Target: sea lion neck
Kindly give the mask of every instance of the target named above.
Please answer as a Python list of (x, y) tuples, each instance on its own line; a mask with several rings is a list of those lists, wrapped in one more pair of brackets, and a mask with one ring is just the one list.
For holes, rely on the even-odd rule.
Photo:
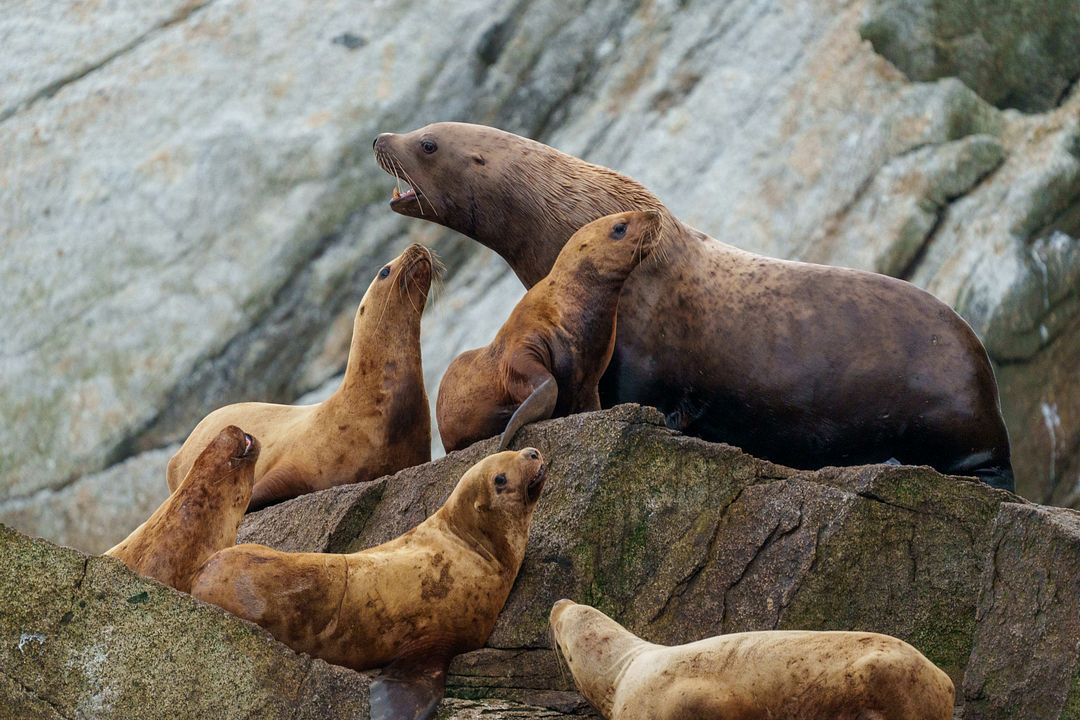
[(638, 637), (598, 610), (578, 605), (574, 610), (576, 617), (563, 620), (557, 633), (565, 638), (564, 646), (571, 666), (588, 667), (588, 673), (574, 673), (580, 691), (593, 706), (605, 717), (611, 716), (616, 689), (621, 679), (635, 659), (653, 646)]
[(347, 364), (341, 385), (325, 403), (331, 407), (345, 403), (358, 393), (378, 392), (395, 377), (409, 372), (409, 363), (420, 364), (420, 314), (408, 307), (401, 308), (398, 298), (387, 298), (387, 307), (380, 307), (380, 302), (362, 302), (356, 313)]

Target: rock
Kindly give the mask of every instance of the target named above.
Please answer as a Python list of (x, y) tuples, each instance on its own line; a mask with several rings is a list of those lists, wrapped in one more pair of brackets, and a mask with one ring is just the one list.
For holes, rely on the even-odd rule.
[[(108, 547), (131, 528), (123, 513), (92, 538), (79, 528), (77, 481), (146, 451), (171, 446), (216, 406), (239, 400), (293, 401), (325, 383), (343, 368), (350, 319), (372, 273), (413, 239), (435, 246), (451, 266), (444, 291), (424, 324), (423, 342), (429, 397), (453, 354), (489, 340), (522, 291), (499, 258), (430, 224), (398, 218), (385, 207), (393, 181), (376, 166), (369, 149), (374, 134), (450, 118), (495, 124), (633, 175), (657, 192), (681, 218), (724, 241), (757, 252), (881, 270), (904, 276), (955, 306), (985, 340), (999, 371), (1020, 494), (1035, 500), (1080, 503), (1080, 397), (1071, 373), (1080, 344), (1078, 132), (1080, 91), (1066, 91), (1053, 111), (1023, 116), (978, 83), (986, 76), (1009, 88), (1025, 73), (1050, 84), (1028, 84), (1044, 96), (1068, 74), (1070, 30), (1075, 14), (1046, 26), (1077, 0), (1052, 0), (1041, 16), (1030, 2), (993, 4), (1001, 16), (973, 11), (969, 0), (837, 0), (831, 3), (591, 2), (457, 2), (433, 24), (427, 8), (406, 4), (292, 3), (281, 0), (165, 3), (151, 10), (127, 1), (102, 6), (35, 0), (0, 18), (5, 53), (0, 67), (0, 180), (0, 311), (5, 341), (0, 353), (0, 521), (88, 548)], [(877, 21), (904, 47), (923, 48), (951, 26), (964, 20), (994, 51), (964, 55), (956, 77), (913, 83), (858, 33)], [(161, 479), (126, 474), (133, 496), (158, 493)]]
[(367, 677), (294, 653), (259, 628), (155, 582), (138, 578), (116, 559), (90, 556), (30, 539), (0, 525), (0, 697), (13, 702), (19, 718), (81, 718), (139, 720), (146, 718), (353, 718), (367, 715)]
[(887, 58), (914, 80), (932, 80), (947, 76), (957, 76), (995, 105), (1033, 112), (1052, 109), (1080, 75), (1080, 56), (1075, 50), (1080, 44), (1080, 3), (1073, 0), (870, 0), (860, 29), (863, 37), (871, 41), (877, 51)]
[(985, 570), (978, 608), (978, 625), (972, 659), (964, 680), (965, 720), (1020, 718), (1080, 718), (1080, 616), (1074, 604), (1080, 595), (1080, 512), (1025, 505), (1002, 504), (994, 526), (991, 562)]
[[(551, 652), (546, 618), (553, 602), (563, 597), (593, 604), (651, 641), (672, 644), (727, 632), (769, 629), (861, 629), (888, 633), (910, 641), (961, 684), (976, 632), (976, 604), (991, 549), (991, 532), (1000, 504), (1017, 498), (969, 480), (943, 476), (929, 469), (877, 466), (798, 472), (755, 459), (735, 449), (682, 436), (666, 428), (655, 410), (624, 405), (609, 411), (579, 415), (527, 427), (514, 446), (537, 446), (549, 461), (548, 481), (534, 519), (525, 563), (486, 649), (459, 656), (451, 666), (448, 694), (466, 698), (493, 697), (575, 713), (582, 703)], [(493, 439), (360, 488), (337, 488), (305, 496), (247, 517), (241, 538), (294, 550), (350, 552), (387, 541), (415, 525), (439, 506), (464, 471), (496, 446)]]

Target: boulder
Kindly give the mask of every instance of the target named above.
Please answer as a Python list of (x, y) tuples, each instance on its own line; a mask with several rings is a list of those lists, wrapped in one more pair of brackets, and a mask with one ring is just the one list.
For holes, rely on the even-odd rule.
[[(622, 405), (609, 411), (579, 415), (525, 428), (514, 446), (537, 446), (549, 461), (548, 481), (534, 517), (527, 555), (519, 577), (486, 648), (458, 657), (450, 668), (449, 695), (473, 699), (491, 696), (575, 713), (583, 706), (551, 651), (546, 618), (553, 602), (563, 597), (595, 605), (649, 640), (671, 645), (721, 633), (770, 629), (857, 629), (889, 633), (911, 642), (952, 676), (959, 687), (969, 660), (976, 629), (976, 607), (999, 505), (1018, 498), (972, 481), (943, 476), (930, 469), (877, 466), (798, 472), (750, 457), (734, 448), (686, 437), (667, 429), (656, 410)], [(338, 488), (305, 496), (248, 516), (241, 530), (241, 542), (261, 542), (281, 549), (350, 552), (395, 538), (437, 509), (467, 468), (495, 448), (491, 439), (427, 464), (363, 486)]]

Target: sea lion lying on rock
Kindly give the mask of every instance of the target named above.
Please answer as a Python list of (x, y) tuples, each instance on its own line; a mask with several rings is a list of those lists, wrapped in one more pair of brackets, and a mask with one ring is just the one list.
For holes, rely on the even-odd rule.
[(632, 270), (651, 253), (660, 229), (660, 215), (651, 211), (612, 214), (580, 228), (561, 251), (550, 273), (525, 294), (489, 345), (462, 353), (450, 364), (440, 383), (436, 412), (443, 447), (450, 452), (503, 432), (499, 449), (506, 449), (519, 428), (535, 421), (601, 408), (597, 384), (607, 365), (614, 347), (617, 309), (622, 286)]
[(341, 387), (321, 404), (301, 406), (248, 402), (225, 406), (204, 417), (168, 464), (168, 484), (174, 491), (202, 445), (225, 425), (238, 424), (259, 437), (263, 448), (255, 470), (255, 487), (248, 510), (253, 510), (309, 492), (347, 483), (370, 480), (430, 461), (430, 416), (421, 363), (420, 322), (434, 273), (441, 267), (432, 252), (416, 243), (376, 273), (356, 312), (349, 358)]
[(210, 556), (221, 549), (233, 546), (252, 492), (255, 466), (260, 450), (258, 442), (235, 426), (222, 429), (198, 456), (176, 489), (149, 518), (125, 539), (105, 553), (122, 561), (135, 572), (189, 593), (194, 574)]
[(192, 594), (266, 628), (279, 640), (298, 651), (360, 671), (387, 666), (371, 687), (372, 719), (426, 718), (432, 715), (443, 692), (446, 668), (454, 655), (483, 647), (507, 598), (524, 557), (531, 518), (545, 481), (545, 464), (538, 450), (527, 448), (519, 452), (504, 452), (489, 456), (468, 470), (440, 509), (415, 528), (388, 543), (349, 555), (280, 552), (258, 545), (246, 544), (223, 550), (208, 560), (195, 579)]
[(950, 678), (913, 647), (891, 636), (862, 632), (773, 631), (737, 633), (670, 647), (644, 642), (595, 608), (561, 599), (551, 610), (550, 623), (559, 652), (568, 664), (575, 684), (581, 693), (607, 720), (952, 720), (955, 689)]
[(459, 123), (436, 123), (406, 134), (381, 134), (374, 142), (375, 157), (384, 170), (413, 184), (404, 194), (395, 192), (390, 204), (394, 212), (439, 223), (475, 239), (500, 254), (528, 288), (547, 275), (568, 238), (582, 225), (613, 212), (650, 209), (660, 213), (666, 262), (641, 264), (623, 286), (615, 351), (599, 386), (603, 407), (631, 401), (661, 409), (672, 427), (702, 438), (734, 444), (755, 455), (799, 469), (897, 460), (906, 464), (928, 464), (945, 473), (974, 475), (995, 486), (1013, 489), (1008, 435), (999, 409), (997, 386), (987, 353), (969, 326), (945, 304), (907, 282), (872, 273), (762, 257), (720, 242), (680, 222), (656, 197), (635, 180), (533, 141), (489, 127)]

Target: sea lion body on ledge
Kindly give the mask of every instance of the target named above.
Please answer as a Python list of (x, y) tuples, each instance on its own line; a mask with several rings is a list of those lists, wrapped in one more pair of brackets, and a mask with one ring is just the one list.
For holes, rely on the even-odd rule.
[(436, 412), (442, 443), (447, 452), (461, 449), (479, 440), (503, 433), (499, 449), (505, 449), (519, 428), (531, 422), (601, 408), (597, 385), (614, 348), (617, 309), (623, 283), (637, 265), (651, 253), (660, 229), (658, 213), (652, 212), (629, 212), (603, 217), (579, 229), (562, 249), (550, 273), (526, 292), (489, 345), (461, 353), (449, 366), (440, 383)]
[(582, 225), (613, 212), (653, 209), (661, 213), (666, 262), (642, 264), (625, 283), (620, 304), (616, 348), (599, 388), (603, 407), (629, 401), (654, 406), (666, 414), (670, 426), (706, 439), (734, 444), (757, 456), (798, 468), (896, 461), (930, 465), (945, 473), (975, 475), (999, 487), (1013, 488), (1008, 435), (1000, 413), (996, 381), (985, 350), (969, 326), (948, 306), (907, 282), (874, 273), (767, 258), (726, 245), (678, 221), (658, 199), (636, 181), (531, 140), (485, 126), (439, 122), (404, 135), (381, 134), (374, 143), (376, 159), (388, 173), (404, 176), (414, 186), (390, 202), (399, 214), (431, 220), (465, 234), (501, 254), (528, 288), (547, 274), (566, 240)]
[(430, 717), (442, 695), (446, 668), (453, 656), (483, 646), (512, 587), (524, 557), (531, 518), (545, 480), (545, 464), (538, 450), (527, 448), (519, 452), (504, 452), (489, 456), (467, 470), (443, 506), (421, 524), (389, 543), (348, 555), (279, 552), (262, 546), (246, 544), (223, 550), (210, 558), (195, 579), (192, 595), (260, 625), (292, 649), (359, 671), (390, 665), (371, 687), (372, 719)]
[(156, 580), (184, 592), (189, 592), (194, 574), (209, 557), (221, 549), (233, 546), (252, 492), (255, 466), (260, 450), (258, 441), (234, 426), (225, 428), (202, 450), (177, 488), (150, 517), (125, 539), (104, 554), (120, 560), (136, 573)]
[(772, 718), (779, 720), (952, 720), (955, 692), (951, 679), (913, 647), (895, 637), (865, 632), (768, 631), (730, 634), (672, 647), (645, 642), (593, 607), (562, 600), (555, 604), (549, 617), (554, 638), (580, 692), (608, 720), (753, 720)]
[(301, 406), (248, 402), (225, 406), (204, 417), (169, 463), (167, 480), (174, 491), (202, 445), (225, 425), (237, 424), (259, 437), (263, 449), (255, 469), (256, 483), (248, 510), (253, 510), (309, 492), (351, 482), (371, 480), (430, 460), (430, 413), (423, 381), (420, 344), (420, 321), (437, 263), (428, 249), (415, 243), (397, 258), (381, 268), (367, 290), (356, 313), (347, 367), (340, 389), (320, 404)]

